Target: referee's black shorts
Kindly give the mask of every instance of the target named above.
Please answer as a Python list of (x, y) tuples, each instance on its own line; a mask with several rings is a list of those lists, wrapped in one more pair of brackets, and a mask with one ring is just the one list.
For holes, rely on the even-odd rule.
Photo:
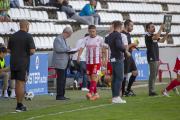
[(23, 81), (28, 81), (28, 72), (26, 71), (15, 71), (11, 70), (11, 79), (13, 79)]
[(124, 59), (125, 57), (124, 62), (124, 74), (134, 71), (138, 70), (137, 69), (136, 65), (132, 56), (129, 57), (125, 56)]

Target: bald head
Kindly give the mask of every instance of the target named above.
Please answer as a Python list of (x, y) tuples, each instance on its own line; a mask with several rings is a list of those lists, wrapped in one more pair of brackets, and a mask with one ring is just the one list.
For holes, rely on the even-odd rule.
[(29, 26), (29, 21), (23, 19), (23, 20), (20, 21), (20, 28), (27, 28), (25, 27)]

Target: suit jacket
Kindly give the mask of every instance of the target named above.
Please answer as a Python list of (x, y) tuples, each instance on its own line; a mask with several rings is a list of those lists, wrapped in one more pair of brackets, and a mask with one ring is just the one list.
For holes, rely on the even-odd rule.
[[(52, 62), (52, 66), (58, 69), (66, 69), (68, 64), (69, 58), (69, 54), (66, 52), (70, 50), (66, 40), (64, 40), (63, 36), (61, 34), (57, 36), (54, 41), (53, 46), (53, 51)], [(66, 41), (66, 44), (65, 42)]]

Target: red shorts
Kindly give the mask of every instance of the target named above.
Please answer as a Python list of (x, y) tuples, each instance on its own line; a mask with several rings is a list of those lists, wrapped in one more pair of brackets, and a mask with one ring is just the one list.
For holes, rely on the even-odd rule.
[(175, 66), (173, 71), (179, 75), (180, 75), (180, 59), (177, 57)]
[(86, 64), (87, 74), (87, 75), (98, 74), (99, 76), (100, 71), (101, 63), (96, 63), (98, 64)]
[(107, 75), (112, 75), (112, 67), (109, 61), (107, 64)]

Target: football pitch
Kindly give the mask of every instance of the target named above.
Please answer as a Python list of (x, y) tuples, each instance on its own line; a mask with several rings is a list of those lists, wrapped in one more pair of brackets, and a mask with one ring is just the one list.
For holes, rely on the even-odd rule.
[[(32, 101), (23, 101), (23, 103), (30, 110), (26, 112), (11, 113), (15, 111), (16, 103), (16, 99), (4, 100), (0, 100), (0, 120), (132, 120), (180, 120), (180, 114), (179, 116), (180, 108), (180, 96), (175, 94), (172, 90), (169, 93), (171, 97), (164, 97), (161, 93), (162, 90), (167, 87), (168, 84), (161, 85), (156, 85), (155, 88), (156, 93), (160, 95), (157, 97), (148, 97), (148, 87), (133, 88), (133, 91), (138, 95), (135, 97), (121, 97), (128, 103), (120, 104), (112, 104), (109, 100), (111, 97), (111, 90), (98, 90), (100, 97), (98, 100), (88, 101), (84, 95), (88, 92), (83, 92), (79, 90), (66, 90), (65, 96), (72, 99), (68, 101), (55, 101), (55, 93), (53, 96), (47, 95), (39, 96), (35, 96)], [(169, 79), (163, 79), (163, 82), (170, 82)]]

